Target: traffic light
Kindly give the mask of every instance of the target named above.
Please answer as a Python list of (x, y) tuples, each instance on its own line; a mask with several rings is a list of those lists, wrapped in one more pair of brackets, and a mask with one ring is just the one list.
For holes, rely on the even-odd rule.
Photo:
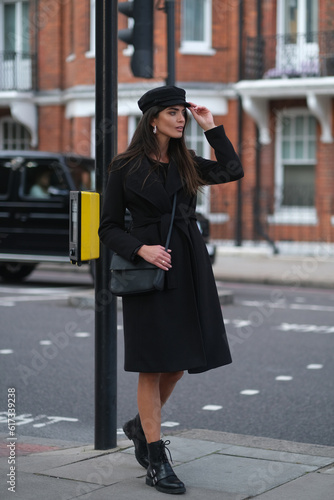
[(133, 46), (134, 51), (131, 60), (131, 69), (134, 76), (145, 78), (153, 78), (153, 0), (135, 0), (131, 1), (118, 3), (118, 10), (123, 14), (133, 19), (133, 27), (118, 31), (118, 38), (128, 44)]

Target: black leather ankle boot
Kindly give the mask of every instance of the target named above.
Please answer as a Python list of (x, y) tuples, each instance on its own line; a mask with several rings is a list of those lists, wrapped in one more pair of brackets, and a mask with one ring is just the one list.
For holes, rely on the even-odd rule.
[(146, 438), (142, 428), (139, 413), (135, 417), (135, 418), (125, 423), (123, 427), (123, 431), (128, 438), (134, 442), (135, 452), (135, 456), (139, 464), (146, 469), (147, 469), (149, 465), (147, 443)]
[(185, 485), (178, 479), (169, 462), (166, 453), (166, 445), (170, 444), (170, 442), (161, 440), (156, 442), (150, 443), (148, 445), (149, 466), (147, 471), (146, 484), (150, 486), (153, 486), (160, 492), (171, 494), (183, 494), (186, 490)]

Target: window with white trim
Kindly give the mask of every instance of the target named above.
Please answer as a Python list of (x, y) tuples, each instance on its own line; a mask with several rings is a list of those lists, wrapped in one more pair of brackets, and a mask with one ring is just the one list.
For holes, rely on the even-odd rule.
[(18, 89), (23, 90), (30, 89), (32, 84), (31, 68), (30, 37), (29, 10), (29, 1), (19, 1), (7, 0), (5, 1), (0, 1), (0, 51), (2, 56), (0, 63), (0, 82), (2, 90), (7, 90)]
[(212, 0), (182, 0), (181, 9), (181, 43), (180, 52), (186, 54), (197, 54), (210, 55), (215, 54), (215, 50), (212, 47)]
[(89, 18), (90, 27), (89, 25), (90, 30), (89, 51), (85, 53), (86, 57), (95, 57), (95, 21), (96, 17), (95, 12), (96, 12), (95, 7), (96, 0), (90, 0), (90, 20)]
[(0, 120), (0, 150), (30, 150), (30, 143), (31, 139), (28, 130), (24, 126), (10, 118), (4, 118)]
[(280, 114), (277, 126), (276, 140), (275, 197), (275, 207), (274, 222), (307, 224), (316, 222), (315, 199), (315, 177), (316, 155), (316, 119), (306, 111), (299, 110), (293, 111)]
[[(207, 141), (203, 132), (203, 130), (194, 119), (190, 117), (187, 124), (186, 133), (186, 144), (189, 149), (194, 150), (197, 156), (201, 156), (205, 158), (210, 158), (210, 146)], [(210, 190), (209, 186), (205, 186), (198, 191), (197, 200), (197, 211), (204, 214), (208, 214), (210, 211)]]

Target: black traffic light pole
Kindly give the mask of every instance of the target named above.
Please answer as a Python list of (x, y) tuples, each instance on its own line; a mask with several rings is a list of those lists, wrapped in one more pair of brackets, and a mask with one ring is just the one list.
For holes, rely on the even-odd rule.
[(167, 70), (168, 72), (166, 80), (166, 85), (175, 85), (175, 0), (165, 0), (165, 9), (167, 16)]
[[(96, 262), (95, 285), (95, 449), (106, 450), (117, 446), (117, 304), (116, 297), (112, 296), (109, 290), (110, 262), (110, 252), (102, 243), (100, 257)], [(117, 151), (117, 4), (117, 0), (96, 0), (96, 56), (95, 60), (96, 68), (96, 107), (95, 111), (96, 129), (96, 191), (102, 195), (105, 191), (108, 174), (107, 170), (110, 162)]]

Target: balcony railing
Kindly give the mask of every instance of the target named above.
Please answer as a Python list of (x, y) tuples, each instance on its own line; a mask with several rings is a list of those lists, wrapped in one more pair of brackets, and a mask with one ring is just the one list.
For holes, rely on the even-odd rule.
[(36, 58), (35, 54), (22, 52), (15, 52), (7, 51), (5, 52), (0, 52), (0, 91), (9, 90), (30, 90), (35, 88), (35, 70), (36, 66), (35, 64)]
[(243, 78), (250, 80), (266, 78), (286, 78), (334, 76), (334, 31), (328, 32), (313, 32), (305, 34), (287, 35), (278, 35), (265, 37), (247, 38), (246, 45), (244, 72)]

